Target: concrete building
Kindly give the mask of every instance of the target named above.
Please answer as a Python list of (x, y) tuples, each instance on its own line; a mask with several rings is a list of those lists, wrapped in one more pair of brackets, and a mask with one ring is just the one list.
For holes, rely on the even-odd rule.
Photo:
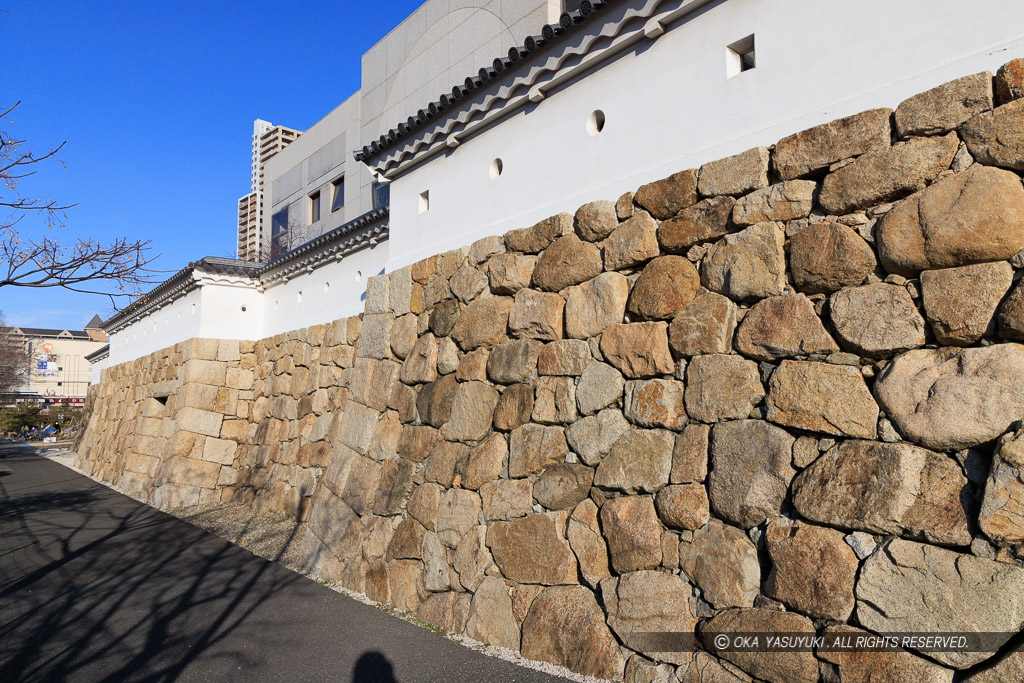
[(272, 258), (389, 203), (390, 190), (385, 183), (377, 183), (367, 167), (353, 158), (352, 152), (380, 136), (395, 122), (414, 115), (429, 97), (448, 88), (495, 55), (519, 44), (545, 23), (556, 21), (563, 6), (558, 0), (493, 0), (469, 8), (447, 0), (429, 0), (363, 55), (361, 65), (362, 87), (304, 133), (302, 137), (265, 164), (267, 180), (262, 201), (270, 210), (263, 214), (263, 234), (270, 236)]
[(267, 121), (257, 118), (254, 122), (251, 146), (251, 175), (250, 192), (238, 199), (238, 235), (237, 254), (240, 259), (252, 261), (266, 260), (266, 243), (262, 226), (265, 164), (275, 155), (300, 136), (301, 131), (281, 126), (275, 126)]
[[(362, 312), (368, 276), (393, 271), (420, 260), (600, 199), (612, 199), (674, 172), (775, 142), (792, 133), (871, 108), (889, 107), (952, 78), (995, 69), (1011, 57), (1024, 55), (1024, 4), (1010, 0), (986, 0), (953, 25), (947, 20), (963, 7), (954, 0), (866, 0), (856, 3), (822, 3), (815, 0), (626, 0), (579, 3), (575, 10), (556, 2), (496, 0), (469, 9), (448, 0), (429, 0), (362, 57), (362, 88), (265, 165), (264, 235), (273, 234), (276, 250), (270, 263), (243, 275), (222, 273), (206, 258), (155, 290), (145, 302), (103, 323), (111, 338), (110, 362), (119, 363), (191, 337), (253, 339)], [(180, 326), (167, 315), (199, 316)]]
[(3, 404), (9, 405), (22, 401), (30, 401), (42, 404), (66, 403), (73, 404), (83, 404), (92, 376), (91, 370), (92, 362), (87, 357), (107, 347), (107, 334), (100, 328), (102, 321), (95, 315), (84, 330), (53, 329), (22, 327), (13, 327), (12, 331), (27, 347), (30, 358), (29, 372), (24, 382), (2, 398)]

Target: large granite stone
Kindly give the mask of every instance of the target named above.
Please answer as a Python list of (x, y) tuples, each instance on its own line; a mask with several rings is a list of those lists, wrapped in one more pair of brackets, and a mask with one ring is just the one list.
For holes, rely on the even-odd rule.
[(769, 361), (813, 354), (829, 354), (840, 350), (825, 329), (815, 311), (813, 303), (803, 294), (767, 298), (753, 305), (746, 314), (737, 331), (735, 344), (737, 349), (745, 355), (763, 361)]
[(693, 299), (699, 286), (699, 276), (695, 268), (689, 260), (680, 256), (663, 256), (654, 259), (646, 265), (634, 285), (628, 301), (628, 309), (636, 320), (663, 320), (672, 318), (686, 307)]
[(509, 466), (509, 476), (514, 478), (525, 477), (562, 462), (569, 451), (564, 432), (561, 427), (527, 424), (512, 431), (510, 441)]
[(646, 322), (610, 325), (601, 336), (600, 349), (606, 360), (628, 378), (640, 378), (672, 373), (676, 367), (668, 346), (667, 324), (663, 322)]
[(612, 567), (617, 573), (621, 574), (636, 570), (657, 568), (662, 562), (661, 534), (662, 528), (656, 513), (652, 498), (648, 496), (622, 496), (606, 501), (600, 511), (601, 526), (608, 546)]
[(816, 182), (804, 180), (790, 180), (756, 190), (738, 200), (733, 208), (732, 215), (733, 222), (740, 227), (768, 221), (786, 221), (805, 217), (809, 215), (813, 207), (817, 186)]
[(666, 430), (631, 430), (622, 435), (611, 448), (609, 454), (598, 464), (594, 479), (594, 484), (601, 487), (617, 489), (628, 492), (642, 491), (647, 492), (654, 492), (667, 484), (671, 470), (674, 435)]
[(546, 340), (560, 339), (563, 334), (563, 317), (565, 302), (563, 298), (555, 293), (538, 292), (531, 289), (521, 289), (515, 294), (514, 303), (509, 315), (509, 331), (513, 337)]
[(797, 476), (793, 483), (793, 503), (802, 516), (814, 521), (845, 529), (900, 535), (937, 544), (967, 546), (972, 541), (967, 520), (972, 501), (966, 478), (956, 461), (943, 454), (935, 453), (909, 444), (851, 440), (842, 443), (817, 459)]
[[(658, 256), (659, 250), (657, 235), (657, 222), (647, 212), (641, 211), (618, 226), (603, 243), (604, 251), (604, 270), (615, 271), (636, 266)], [(594, 277), (596, 273), (589, 277)]]
[(729, 235), (712, 245), (702, 265), (701, 282), (707, 289), (740, 301), (751, 301), (771, 296), (782, 294), (785, 287), (785, 257), (783, 249), (785, 237), (779, 226), (773, 223), (762, 223)]
[(1024, 247), (1024, 189), (1018, 176), (1005, 170), (976, 165), (963, 172), (944, 179), (900, 202), (880, 220), (875, 234), (880, 261), (887, 271), (910, 277), (916, 276), (920, 271), (1010, 259)]
[(691, 543), (680, 543), (679, 552), (680, 567), (691, 580), (701, 588), (703, 598), (715, 608), (750, 607), (760, 592), (761, 574), (756, 547), (741, 530), (727, 525), (716, 519), (711, 519), (709, 523), (694, 533)]
[(609, 562), (607, 545), (602, 535), (598, 519), (598, 508), (592, 500), (588, 498), (581, 501), (574, 509), (568, 523), (566, 536), (579, 562), (580, 573), (587, 585), (595, 589), (600, 581), (610, 576)]
[(766, 593), (792, 609), (812, 617), (846, 621), (855, 607), (854, 586), (859, 563), (856, 556), (840, 532), (780, 517), (768, 525), (765, 531), (765, 544), (773, 566), (766, 582)]
[(939, 344), (953, 346), (967, 346), (979, 340), (983, 335), (995, 333), (995, 316), (997, 308), (1012, 284), (1013, 269), (1008, 262), (1000, 261), (922, 272), (920, 277), (923, 303), (926, 316)]
[(537, 361), (540, 351), (543, 347), (543, 343), (537, 340), (527, 339), (520, 339), (497, 345), (488, 356), (487, 363), (487, 375), (493, 382), (501, 384), (512, 384), (525, 382), (537, 366)]
[[(995, 637), (995, 641), (1007, 640), (1024, 626), (1024, 569), (1012, 565), (896, 538), (885, 544), (863, 563), (856, 586), (857, 605), (856, 616), (862, 626), (874, 632), (938, 632), (1003, 634), (1003, 638)], [(989, 658), (992, 652), (942, 651), (928, 651), (929, 657), (957, 669), (965, 669)]]
[(620, 273), (606, 272), (593, 279), (578, 286), (569, 288), (566, 292), (565, 321), (566, 335), (571, 338), (586, 339), (600, 334), (607, 326), (623, 322), (630, 287), (627, 278)]
[(691, 586), (681, 577), (657, 571), (644, 570), (604, 579), (600, 585), (602, 599), (608, 615), (607, 622), (613, 631), (626, 646), (639, 651), (658, 660), (682, 664), (688, 662), (692, 655), (688, 652), (665, 652), (651, 651), (641, 635), (653, 632), (693, 633), (697, 622), (690, 612), (688, 603), (692, 592)]
[(731, 300), (719, 294), (701, 289), (697, 294), (693, 301), (674, 318), (669, 327), (669, 345), (680, 356), (691, 356), (699, 354), (727, 353), (732, 349), (733, 335), (736, 327), (737, 307)]
[(980, 163), (1002, 167), (1020, 171), (1024, 169), (1024, 104), (1020, 100), (1016, 100), (990, 111), (981, 113), (969, 120), (960, 127), (960, 133), (972, 156)]
[(999, 436), (1024, 415), (1024, 346), (1008, 343), (983, 348), (967, 349), (944, 348), (914, 350), (901, 355), (889, 363), (875, 382), (875, 395), (889, 418), (904, 437), (928, 448), (955, 451), (979, 445)]
[(878, 406), (867, 387), (862, 375), (856, 367), (836, 365), (826, 363), (785, 360), (771, 376), (766, 404), (766, 416), (768, 420), (782, 425), (841, 436), (873, 438), (877, 433)]
[(492, 347), (504, 341), (506, 336), (508, 317), (514, 303), (511, 297), (494, 296), (475, 300), (466, 307), (456, 322), (451, 332), (452, 337), (464, 351), (471, 351), (482, 346)]
[(564, 512), (535, 513), (506, 522), (502, 521), (492, 523), (487, 530), (487, 544), (491, 551), (495, 562), (505, 577), (520, 583), (535, 583), (549, 585), (577, 583), (578, 564), (565, 536), (568, 513)]
[(543, 251), (538, 258), (532, 274), (533, 284), (539, 289), (550, 292), (557, 292), (569, 286), (579, 284), (595, 277), (602, 272), (601, 252), (595, 245), (581, 240), (573, 234), (559, 238)]
[(861, 284), (872, 274), (876, 266), (876, 258), (869, 245), (852, 229), (843, 225), (824, 222), (809, 226), (792, 234), (790, 238), (790, 266), (795, 286), (801, 291), (809, 294), (828, 293), (847, 287)]
[(696, 356), (687, 365), (685, 399), (687, 412), (691, 418), (704, 422), (747, 418), (754, 406), (759, 403), (765, 394), (756, 363), (735, 355), (713, 354)]
[(824, 211), (830, 214), (840, 215), (900, 198), (926, 187), (940, 172), (949, 168), (961, 141), (954, 132), (945, 136), (934, 138), (916, 138), (862, 156), (825, 177), (819, 197), (819, 204)]
[(782, 139), (776, 144), (772, 159), (772, 165), (777, 174), (784, 180), (802, 177), (827, 168), (835, 162), (889, 146), (891, 133), (890, 124), (891, 109), (874, 109), (840, 119), (799, 132)]
[(508, 588), (499, 576), (490, 576), (483, 580), (473, 596), (466, 627), (466, 633), (469, 637), (487, 644), (517, 650), (520, 644), (520, 630), (512, 611), (512, 603)]
[(628, 420), (642, 427), (655, 428), (680, 429), (686, 422), (687, 417), (684, 405), (684, 384), (675, 380), (652, 379), (654, 380), (633, 380), (626, 383), (623, 412)]
[(895, 110), (895, 126), (900, 138), (943, 134), (955, 129), (961, 124), (978, 114), (993, 109), (992, 74), (986, 71), (953, 80), (904, 100)]
[(734, 664), (755, 678), (773, 683), (815, 683), (818, 679), (818, 663), (811, 651), (776, 651), (766, 652), (748, 648), (722, 649), (716, 646), (715, 634), (762, 634), (815, 635), (815, 627), (810, 619), (793, 613), (761, 608), (727, 610), (714, 616), (701, 627), (701, 637), (704, 644), (712, 653)]
[(883, 283), (874, 283), (858, 287), (848, 287), (833, 294), (828, 301), (829, 318), (837, 338), (844, 349), (868, 358), (885, 358), (925, 345), (925, 322), (905, 287)]
[(1024, 430), (1003, 436), (998, 443), (984, 489), (984, 494), (979, 515), (979, 526), (986, 536), (999, 544), (1014, 544), (1024, 542)]
[(742, 153), (707, 163), (701, 166), (698, 178), (698, 191), (704, 196), (727, 195), (739, 195), (768, 186), (769, 151), (767, 147), (756, 147)]
[(742, 420), (716, 424), (711, 431), (711, 469), (708, 480), (711, 507), (716, 515), (733, 524), (746, 528), (756, 526), (769, 517), (778, 515), (795, 471), (791, 465), (792, 446), (795, 439), (784, 430), (760, 420)]
[(670, 253), (684, 254), (693, 246), (714, 241), (738, 229), (729, 222), (737, 200), (729, 196), (719, 196), (706, 199), (684, 209), (673, 217), (661, 222), (657, 229), (657, 238), (663, 249)]
[(545, 249), (558, 238), (572, 233), (573, 227), (573, 217), (565, 212), (545, 219), (530, 227), (510, 231), (504, 234), (504, 243), (509, 250), (531, 254), (535, 254)]
[(546, 588), (534, 599), (522, 627), (522, 653), (524, 657), (553, 663), (579, 673), (605, 679), (616, 679), (621, 676), (625, 663), (617, 642), (605, 623), (605, 615), (591, 592), (582, 586), (555, 586)]
[(667, 178), (640, 186), (635, 194), (634, 199), (637, 204), (651, 213), (656, 219), (663, 220), (670, 218), (680, 212), (684, 208), (697, 202), (697, 170), (691, 169), (675, 173)]

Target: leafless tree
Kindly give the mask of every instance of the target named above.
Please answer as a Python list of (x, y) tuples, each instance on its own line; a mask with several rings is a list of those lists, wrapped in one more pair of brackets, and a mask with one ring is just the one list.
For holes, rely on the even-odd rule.
[[(72, 291), (107, 295), (116, 308), (119, 297), (136, 297), (152, 280), (153, 271), (148, 267), (156, 257), (150, 254), (150, 241), (120, 237), (108, 243), (87, 239), (74, 238), (70, 243), (52, 236), (32, 237), (22, 233), (19, 224), (26, 215), (33, 213), (44, 216), (47, 230), (64, 227), (66, 211), (76, 205), (61, 203), (49, 197), (37, 198), (22, 195), (18, 187), (21, 181), (36, 173), (41, 163), (51, 160), (60, 161), (57, 156), (66, 141), (46, 152), (35, 152), (25, 146), (25, 140), (16, 138), (0, 128), (0, 207), (8, 210), (8, 215), (0, 218), (0, 286), (61, 287)], [(21, 101), (0, 113), (0, 119), (7, 119)]]
[(24, 383), (30, 367), (30, 356), (23, 336), (14, 332), (14, 328), (6, 326), (2, 312), (0, 312), (0, 395)]

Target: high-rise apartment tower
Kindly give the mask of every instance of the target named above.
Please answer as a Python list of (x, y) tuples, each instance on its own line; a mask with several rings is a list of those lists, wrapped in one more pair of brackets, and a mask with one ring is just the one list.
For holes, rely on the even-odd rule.
[(238, 235), (237, 252), (238, 258), (253, 261), (264, 260), (264, 242), (261, 228), (262, 224), (264, 168), (265, 163), (278, 152), (297, 138), (303, 132), (283, 126), (276, 126), (269, 122), (261, 119), (254, 120), (251, 148), (251, 177), (250, 192), (238, 199)]

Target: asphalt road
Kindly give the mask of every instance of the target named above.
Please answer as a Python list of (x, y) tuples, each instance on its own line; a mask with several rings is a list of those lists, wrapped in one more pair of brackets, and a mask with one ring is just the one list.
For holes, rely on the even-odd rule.
[(139, 503), (43, 457), (24, 444), (0, 441), (0, 681), (312, 681), (563, 681), (477, 652), (347, 597), (180, 520)]

